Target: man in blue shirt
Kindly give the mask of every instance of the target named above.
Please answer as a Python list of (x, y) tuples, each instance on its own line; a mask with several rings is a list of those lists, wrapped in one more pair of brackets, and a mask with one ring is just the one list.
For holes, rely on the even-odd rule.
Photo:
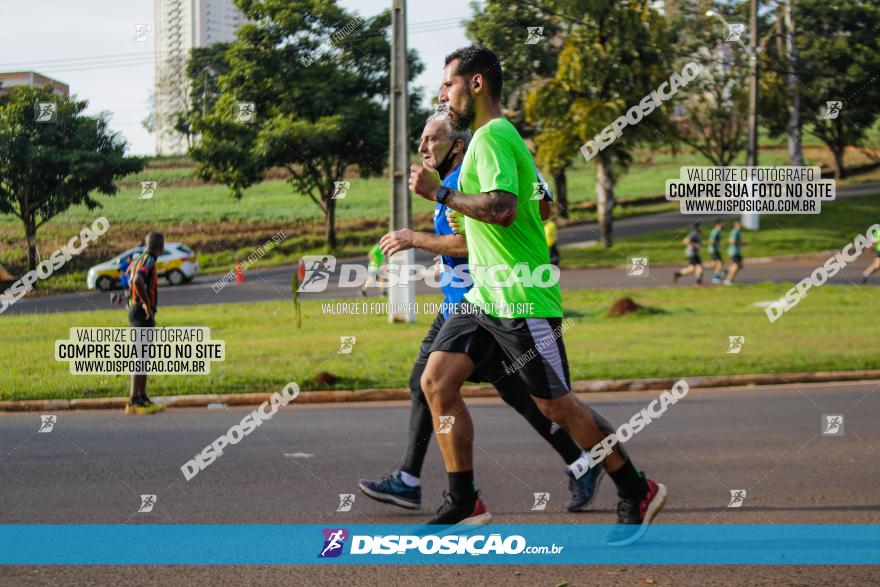
[[(444, 297), (443, 304), (420, 348), (409, 382), (412, 396), (408, 445), (403, 465), (389, 475), (375, 480), (360, 479), (358, 486), (365, 494), (374, 499), (412, 509), (421, 508), (420, 473), (433, 431), (431, 414), (420, 383), (434, 339), (456, 304), (460, 303), (470, 286), (454, 272), (448, 284), (442, 286)], [(569, 467), (585, 453), (568, 434), (543, 415), (516, 375), (506, 376), (501, 373), (474, 373), (472, 381), (492, 382), (503, 400), (517, 410), (560, 455), (566, 464), (572, 498), (568, 505), (569, 511), (585, 510), (595, 497), (604, 469), (597, 466), (577, 477)], [(466, 239), (450, 225), (444, 204), (437, 203), (434, 213), (434, 233), (416, 232), (406, 229), (390, 232), (379, 239), (384, 253), (388, 258), (399, 251), (416, 248), (436, 253), (442, 270), (449, 271), (468, 262)], [(445, 186), (457, 189), (461, 165), (470, 137), (470, 131), (454, 133), (445, 114), (440, 113), (430, 116), (422, 133), (419, 151), (427, 164), (437, 170)], [(591, 413), (606, 435), (614, 431), (596, 412)], [(541, 201), (542, 216), (549, 216), (550, 202)], [(549, 189), (545, 188), (542, 192), (550, 196)]]

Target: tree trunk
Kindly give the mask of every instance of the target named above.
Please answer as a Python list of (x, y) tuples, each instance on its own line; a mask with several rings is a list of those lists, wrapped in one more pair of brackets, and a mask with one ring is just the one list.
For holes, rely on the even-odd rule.
[(835, 168), (834, 172), (836, 181), (837, 180), (844, 178), (846, 174), (843, 157), (844, 157), (845, 146), (835, 145), (828, 145), (833, 155), (835, 162)]
[(612, 212), (615, 204), (614, 193), (615, 182), (611, 165), (611, 157), (607, 150), (602, 150), (596, 158), (597, 180), (596, 186), (598, 219), (601, 245), (606, 248), (613, 245), (612, 233), (613, 223)]
[(37, 231), (35, 219), (28, 217), (24, 222), (27, 243), (28, 261), (28, 271), (35, 270), (37, 265), (36, 234)]
[(335, 223), (335, 200), (332, 196), (331, 192), (331, 196), (327, 199), (327, 203), (325, 215), (325, 231), (326, 243), (329, 251), (333, 251), (337, 247), (337, 243)]
[(564, 168), (554, 175), (554, 182), (557, 210), (558, 213), (561, 218), (569, 218), (568, 208), (567, 187), (567, 178), (566, 171)]

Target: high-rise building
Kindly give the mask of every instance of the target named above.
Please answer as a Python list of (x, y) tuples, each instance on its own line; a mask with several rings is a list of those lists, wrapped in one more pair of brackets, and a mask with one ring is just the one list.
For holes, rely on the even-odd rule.
[(157, 155), (172, 155), (185, 153), (189, 145), (187, 137), (174, 130), (174, 123), (178, 115), (187, 109), (189, 90), (186, 74), (187, 59), (192, 48), (210, 45), (217, 42), (230, 42), (235, 40), (235, 34), (239, 26), (245, 22), (245, 17), (235, 6), (232, 0), (155, 0), (154, 32), (156, 57), (155, 76), (155, 111), (156, 149)]

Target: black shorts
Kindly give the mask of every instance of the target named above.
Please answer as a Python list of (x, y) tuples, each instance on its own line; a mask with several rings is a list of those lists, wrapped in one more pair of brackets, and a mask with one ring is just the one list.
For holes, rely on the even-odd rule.
[(691, 265), (702, 265), (702, 263), (701, 259), (699, 255), (692, 255), (688, 257), (688, 263)]
[(561, 334), (562, 318), (493, 318), (465, 301), (447, 318), (428, 352), (442, 351), (465, 353), (473, 360), (476, 368), (473, 376), (490, 380), (516, 374), (524, 385), (524, 390), (534, 397), (548, 399), (563, 396), (571, 391), (568, 362)]
[(128, 314), (129, 322), (130, 326), (135, 327), (155, 327), (155, 321), (154, 316), (147, 320), (145, 310), (140, 306), (130, 306)]
[(711, 259), (714, 261), (722, 261), (723, 263), (723, 258), (720, 252), (721, 251), (713, 251), (711, 254)]
[(880, 249), (878, 249), (876, 253), (878, 258), (879, 256), (880, 258)]
[(741, 265), (743, 260), (742, 256), (737, 254), (738, 255), (733, 255), (731, 258), (732, 262), (736, 264)]
[[(493, 383), (505, 376), (502, 364), (503, 356), (499, 349), (494, 356), (487, 358), (481, 364), (476, 366), (474, 371), (466, 380), (475, 383)], [(420, 376), (426, 365), (433, 345), (446, 320), (442, 313), (438, 313), (432, 323), (427, 334), (420, 345), (419, 354), (415, 361), (413, 373), (418, 372)]]

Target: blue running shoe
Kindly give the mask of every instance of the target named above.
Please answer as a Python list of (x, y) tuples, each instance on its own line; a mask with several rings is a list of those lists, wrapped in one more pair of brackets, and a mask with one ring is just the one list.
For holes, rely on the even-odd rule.
[(572, 497), (567, 507), (568, 510), (573, 512), (586, 510), (593, 501), (598, 493), (598, 487), (605, 474), (604, 467), (599, 466), (591, 468), (577, 479), (569, 469), (567, 473), (570, 478), (569, 485)]
[(358, 486), (366, 495), (378, 501), (389, 503), (410, 509), (421, 509), (421, 487), (410, 487), (402, 481), (400, 471), (396, 470), (386, 477), (376, 480), (359, 479)]

